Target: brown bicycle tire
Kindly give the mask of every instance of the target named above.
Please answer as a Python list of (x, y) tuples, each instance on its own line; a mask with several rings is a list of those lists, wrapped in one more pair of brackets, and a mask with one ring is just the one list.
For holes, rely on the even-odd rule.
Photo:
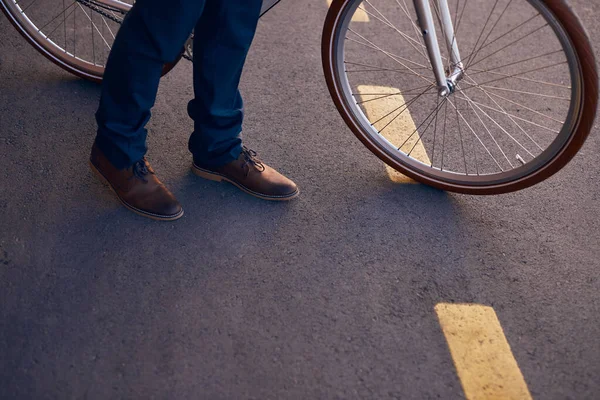
[(531, 173), (518, 179), (494, 185), (469, 186), (451, 183), (437, 179), (420, 171), (415, 170), (393, 158), (376, 145), (370, 136), (364, 132), (351, 114), (346, 100), (343, 96), (334, 62), (334, 47), (336, 31), (344, 8), (351, 0), (334, 0), (327, 15), (323, 30), (322, 43), (322, 62), (327, 85), (335, 105), (346, 124), (354, 134), (368, 149), (385, 163), (399, 172), (417, 181), (446, 191), (479, 195), (491, 195), (518, 191), (534, 185), (547, 179), (556, 173), (569, 163), (581, 148), (591, 131), (594, 123), (598, 100), (598, 77), (595, 58), (587, 33), (567, 2), (563, 0), (545, 0), (544, 3), (562, 25), (571, 43), (577, 58), (583, 81), (581, 99), (582, 104), (578, 117), (578, 121), (566, 142), (553, 158)]

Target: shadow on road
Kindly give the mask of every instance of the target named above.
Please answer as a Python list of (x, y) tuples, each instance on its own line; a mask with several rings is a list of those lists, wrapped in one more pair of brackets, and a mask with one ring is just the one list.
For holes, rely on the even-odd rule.
[[(2, 232), (1, 249), (12, 262), (0, 269), (0, 278), (7, 283), (2, 294), (2, 320), (6, 322), (0, 353), (8, 355), (1, 375), (13, 377), (2, 385), (6, 393), (36, 398), (39, 388), (54, 394), (95, 393), (109, 398), (113, 390), (139, 398), (176, 389), (174, 396), (181, 399), (204, 385), (207, 394), (239, 393), (239, 385), (250, 388), (289, 373), (310, 377), (311, 365), (319, 365), (325, 380), (339, 372), (335, 360), (358, 365), (342, 372), (353, 376), (374, 351), (382, 358), (412, 354), (417, 361), (450, 365), (448, 352), (440, 351), (429, 360), (421, 359), (431, 346), (446, 346), (432, 310), (438, 301), (465, 300), (468, 287), (460, 261), (470, 244), (461, 221), (461, 204), (454, 196), (420, 185), (398, 185), (391, 182), (382, 167), (376, 177), (371, 170), (358, 170), (354, 176), (332, 171), (330, 164), (319, 171), (323, 183), (312, 184), (315, 174), (303, 171), (301, 158), (291, 161), (299, 166), (298, 181), (303, 192), (299, 199), (287, 204), (269, 203), (247, 196), (231, 186), (197, 179), (189, 173), (186, 149), (171, 150), (172, 164), (164, 169), (166, 180), (186, 209), (186, 216), (176, 223), (166, 224), (143, 219), (123, 209), (110, 192), (89, 173), (86, 163), (95, 128), (94, 115), (100, 87), (77, 79), (31, 78), (0, 126), (10, 150), (6, 152), (8, 169), (1, 174), (2, 187), (13, 188), (0, 194), (8, 230)], [(373, 375), (386, 375), (371, 365)], [(174, 381), (188, 382), (179, 387)]]

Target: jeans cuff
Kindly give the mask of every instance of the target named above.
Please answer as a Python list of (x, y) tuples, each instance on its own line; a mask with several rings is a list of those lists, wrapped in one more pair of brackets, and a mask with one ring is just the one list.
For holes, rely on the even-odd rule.
[(95, 142), (97, 146), (102, 152), (104, 155), (115, 168), (122, 170), (130, 167), (137, 161), (143, 157), (143, 155), (138, 158), (139, 159), (134, 160), (130, 157), (123, 151), (111, 141), (104, 136), (98, 134), (96, 137)]
[(221, 167), (231, 162), (236, 160), (242, 152), (242, 145), (241, 145), (235, 147), (228, 152), (217, 157), (209, 157), (205, 154), (193, 154), (193, 160), (195, 165), (199, 167), (209, 169), (213, 169)]

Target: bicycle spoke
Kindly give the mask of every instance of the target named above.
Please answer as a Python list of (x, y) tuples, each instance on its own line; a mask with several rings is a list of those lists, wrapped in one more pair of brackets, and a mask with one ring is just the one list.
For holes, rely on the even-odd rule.
[(76, 1), (73, 1), (70, 6), (66, 8), (60, 13), (50, 20), (50, 21), (40, 28), (36, 29), (39, 31), (37, 32), (42, 32), (45, 28), (57, 19), (64, 15), (65, 15), (66, 12), (68, 8), (69, 8), (77, 3)]
[(491, 89), (510, 92), (515, 93), (523, 94), (540, 97), (555, 99), (567, 101), (570, 101), (571, 99), (566, 97), (550, 95), (545, 94), (528, 92), (514, 89), (503, 88), (490, 86), (483, 84), (482, 84), (478, 87), (483, 88)]
[[(46, 37), (50, 37), (60, 26), (61, 25), (57, 25), (53, 30), (46, 34), (45, 35)], [(71, 14), (74, 14), (77, 8), (75, 6), (72, 11), (67, 15), (66, 16), (67, 19)], [(74, 5), (75, 5), (75, 3), (71, 4)]]
[[(63, 13), (63, 17), (64, 35), (64, 45), (63, 49), (66, 53), (67, 45), (67, 33), (66, 16), (65, 18)], [(66, 9), (65, 2), (65, 0), (62, 0), (63, 8), (64, 9)]]
[[(74, 43), (73, 48), (73, 55), (76, 56), (76, 50), (77, 36), (75, 33), (73, 36)], [(76, 27), (76, 13), (73, 13), (73, 32), (77, 32)], [(76, 7), (73, 9), (76, 10)]]
[(496, 21), (486, 36), (482, 43), (481, 47), (475, 51), (475, 53), (472, 58), (470, 56), (467, 65), (468, 66), (471, 61), (474, 60), (479, 53), (482, 48), (484, 48), (485, 44), (498, 24), (505, 14), (513, 0), (509, 0), (509, 1)]
[[(29, 5), (24, 8), (26, 9), (22, 9), (21, 13), (23, 14), (35, 3), (36, 3), (37, 0), (33, 0)], [(19, 4), (18, 2), (15, 4)]]
[(93, 60), (93, 64), (96, 65), (95, 42), (94, 39), (95, 38), (94, 31), (95, 26), (92, 19), (88, 16), (87, 15), (83, 9), (83, 8), (80, 3), (78, 5), (86, 15), (90, 21), (91, 30), (92, 34), (92, 46)]
[[(517, 30), (540, 15), (538, 12), (537, 14), (525, 21), (519, 24), (515, 27), (496, 38), (484, 46), (483, 46), (478, 50), (480, 51), (492, 45), (498, 41), (499, 40), (505, 37), (511, 33)], [(463, 59), (467, 59), (473, 55), (471, 54), (467, 54), (469, 55), (463, 57)]]
[[(488, 148), (483, 142), (472, 127), (468, 122), (463, 115), (458, 109), (458, 102), (456, 106), (455, 106), (452, 101), (449, 101), (450, 105), (456, 110), (457, 114), (463, 121), (467, 126), (472, 133), (480, 143), (484, 149), (490, 156), (496, 164), (500, 169), (501, 171), (503, 170), (500, 164), (499, 163)], [(467, 169), (466, 162), (466, 158), (465, 161), (465, 170)], [(464, 157), (464, 146), (463, 148), (463, 159)], [(462, 135), (461, 137), (461, 145), (462, 143)], [(479, 175), (479, 172), (477, 172), (477, 175)]]
[(448, 99), (449, 98), (444, 98), (441, 104), (439, 101), (439, 98), (437, 104), (435, 110), (434, 108), (435, 113), (434, 117), (429, 120), (429, 122), (426, 127), (422, 134), (417, 135), (418, 137), (417, 141), (414, 144), (411, 149), (407, 154), (407, 156), (411, 156), (412, 153), (416, 147), (419, 143), (422, 143), (423, 139), (427, 134), (427, 132), (433, 121), (435, 120), (437, 125), (437, 117), (440, 110), (443, 105)]
[[(542, 129), (556, 134), (560, 133), (560, 131), (549, 128), (536, 123), (517, 116), (513, 114), (507, 112), (501, 108), (495, 108), (475, 101), (469, 100), (474, 104), (498, 113), (505, 115), (510, 118), (519, 120), (535, 126)], [(465, 96), (467, 95), (462, 94)]]
[(94, 65), (95, 63), (95, 47), (93, 39), (94, 37), (94, 31), (95, 31), (100, 35), (106, 46), (110, 49), (110, 46), (102, 34), (101, 34), (96, 25), (93, 21), (92, 17), (89, 15), (87, 13), (80, 4), (79, 4), (84, 14), (89, 20), (91, 24), (92, 28), (92, 47), (94, 55)]
[(406, 103), (402, 106), (397, 108), (382, 118), (372, 124), (372, 126), (384, 119), (388, 116), (399, 110), (400, 108), (404, 108), (396, 115), (385, 125), (377, 132), (381, 135), (384, 130), (389, 126), (408, 109), (408, 107), (418, 99), (418, 97), (415, 98), (411, 99), (410, 101)]
[[(427, 91), (427, 89), (432, 87), (434, 85), (430, 84), (428, 85), (423, 85), (415, 88), (409, 89), (405, 91), (399, 92), (397, 93), (409, 93), (414, 91), (418, 91), (425, 88)], [(382, 95), (387, 94), (389, 93), (385, 93), (379, 92), (377, 93), (369, 93), (369, 95)], [(358, 94), (356, 93), (352, 93), (353, 96), (355, 96)], [(365, 93), (361, 93), (361, 95), (365, 95)]]
[[(406, 106), (411, 104), (421, 97), (429, 88), (427, 90), (420, 94), (414, 97), (414, 98), (391, 111), (371, 124), (373, 126), (395, 112), (396, 111)], [(389, 122), (393, 122), (393, 120)], [(388, 125), (384, 126), (387, 127), (387, 126)]]
[[(509, 118), (526, 137), (532, 142), (542, 151), (544, 150), (522, 127), (518, 124), (517, 119), (537, 126), (542, 127), (541, 125), (532, 122), (516, 116), (507, 112), (498, 102), (486, 93), (487, 97), (498, 107), (500, 112), (509, 117)], [(480, 90), (485, 91), (480, 86)], [(469, 96), (462, 94), (467, 97)], [(555, 132), (558, 133), (560, 132)]]
[(488, 94), (501, 99), (517, 106), (521, 108), (529, 111), (536, 114), (548, 119), (549, 119), (562, 125), (564, 122), (557, 119), (545, 114), (535, 110), (520, 103), (511, 100), (505, 97), (499, 95), (493, 92), (487, 91), (482, 87), (483, 90)]
[(402, 150), (401, 149), (419, 130), (438, 110), (440, 106), (438, 104), (438, 107), (433, 110), (424, 120), (411, 134), (398, 148), (398, 150)]
[(458, 130), (460, 139), (460, 142), (463, 159), (465, 171), (465, 173), (467, 176), (469, 175), (468, 170), (464, 148), (464, 144), (462, 135), (462, 131), (460, 123), (460, 117), (464, 118), (458, 109), (458, 102), (456, 106), (449, 100), (450, 103), (456, 111), (457, 123)]
[[(494, 99), (481, 87), (479, 89), (484, 92), (489, 99), (498, 107), (503, 114), (509, 117), (509, 118), (529, 140), (533, 143), (543, 152), (544, 149), (539, 145), (537, 141), (533, 139), (529, 133), (522, 128), (516, 120), (520, 120), (536, 126), (542, 128), (549, 130), (549, 128), (546, 128), (541, 125), (535, 123), (516, 116), (507, 112), (504, 107), (503, 107)], [(559, 131), (555, 131), (556, 134), (560, 133)]]
[[(499, 1), (500, 0), (496, 0), (489, 14), (481, 31), (473, 47), (473, 49), (472, 53), (475, 53), (478, 45), (481, 39), (482, 38), (486, 28), (496, 8)], [(468, 62), (472, 60), (471, 59), (470, 57), (467, 63), (467, 67), (468, 66)]]
[[(110, 27), (106, 21), (106, 20), (103, 16), (102, 19), (103, 23), (104, 21), (104, 25), (102, 26), (106, 26), (106, 27), (111, 35), (114, 41), (115, 38), (116, 40), (116, 36), (113, 31)], [(109, 48), (110, 50), (110, 45)]]
[[(434, 127), (433, 149), (432, 151), (431, 164), (430, 166), (433, 167), (434, 162), (435, 158), (435, 148), (437, 133), (438, 118), (439, 110), (437, 114), (436, 112)], [(438, 97), (437, 102), (439, 105), (439, 99)]]
[(416, 42), (418, 46), (422, 43), (417, 42), (412, 38), (408, 36), (408, 35), (401, 31), (393, 24), (375, 7), (367, 0), (364, 1), (371, 6), (381, 17), (381, 18), (365, 9), (365, 8), (361, 6), (357, 7), (364, 12), (371, 16), (375, 19), (381, 22), (394, 30), (402, 37), (418, 52), (427, 60), (427, 58), (422, 50), (418, 49), (411, 41)]
[[(511, 168), (514, 168), (510, 160), (505, 153), (501, 147), (498, 143), (495, 137), (494, 137), (481, 117), (470, 101), (467, 102), (485, 130), (488, 134), (494, 143), (495, 143), (499, 150), (507, 161)], [(500, 164), (493, 156), (487, 147), (486, 149), (500, 169), (501, 171), (505, 171)]]
[[(380, 97), (356, 102), (359, 104), (359, 105), (374, 101), (383, 99), (395, 96), (402, 95), (403, 97), (406, 96), (406, 93), (398, 92), (397, 93), (393, 93), (385, 95), (383, 95)], [(435, 94), (437, 97), (437, 93), (434, 92), (430, 93), (429, 93), (426, 92), (422, 94)], [(365, 96), (370, 94), (361, 94), (361, 96)]]
[[(513, 141), (533, 158), (536, 157), (527, 149), (512, 135), (502, 126), (493, 118), (488, 115), (480, 106), (478, 103), (472, 102), (471, 102), (475, 107), (479, 109), (479, 111), (489, 119), (495, 125)], [(502, 113), (501, 110), (500, 113)]]
[(441, 165), (440, 170), (444, 172), (444, 161), (445, 147), (446, 137), (447, 117), (447, 111), (448, 103), (450, 102), (446, 102), (445, 106), (444, 117), (443, 133), (442, 154)]
[[(74, 48), (73, 55), (76, 56), (76, 51), (77, 35), (75, 34), (73, 35), (74, 43)], [(74, 32), (77, 32), (76, 27), (76, 12), (73, 13), (74, 28)], [(76, 8), (76, 6), (74, 9), (75, 12)]]
[(499, 69), (502, 69), (522, 63), (530, 61), (551, 55), (557, 54), (558, 53), (562, 53), (562, 50), (557, 50), (540, 55), (531, 57), (523, 60), (515, 61), (510, 63), (480, 71), (480, 72), (475, 73), (471, 73), (471, 75), (475, 75), (480, 73), (484, 73), (492, 71)]
[(547, 24), (549, 23), (545, 23), (545, 24), (531, 32), (514, 41), (495, 51), (481, 59), (477, 61), (472, 61), (474, 62), (470, 65), (472, 66), (476, 65), (493, 56), (497, 54), (501, 51), (519, 42), (528, 37), (534, 33), (550, 25)]
[[(410, 72), (410, 70), (406, 68), (399, 69), (391, 68), (385, 68), (367, 64), (359, 63), (354, 63), (345, 61), (345, 64), (349, 64), (352, 65), (366, 67), (370, 69), (358, 70), (345, 70), (346, 73), (365, 72), (381, 72), (385, 71), (396, 72), (404, 72), (402, 73)], [(425, 69), (430, 70), (430, 68), (422, 67), (415, 67), (412, 69)]]
[(409, 60), (405, 58), (392, 53), (386, 51), (382, 49), (378, 46), (361, 35), (351, 29), (347, 30), (351, 32), (363, 39), (366, 43), (350, 38), (346, 38), (349, 40), (362, 45), (379, 51), (385, 54), (393, 60), (402, 65), (402, 66), (412, 72), (412, 69), (408, 67), (400, 61), (408, 62), (424, 69), (429, 69), (422, 64)]
[[(464, 3), (460, 16), (458, 16), (458, 21), (455, 20), (454, 27), (454, 33), (452, 41), (452, 45), (451, 48), (456, 42), (456, 34), (458, 33), (464, 14), (468, 0), (465, 0)], [(458, 10), (458, 2), (457, 4), (457, 12)]]
[[(375, 45), (371, 42), (366, 39), (369, 45), (352, 39), (350, 38), (346, 38), (349, 40), (376, 50), (381, 52), (411, 72), (427, 82), (433, 84), (431, 80), (428, 79), (421, 74), (418, 73), (409, 67), (398, 59), (402, 59), (402, 57), (397, 56), (382, 49)], [(348, 29), (359, 36), (361, 36), (350, 29)], [(422, 65), (418, 64), (418, 66), (423, 67)]]
[(489, 81), (479, 84), (471, 86), (470, 87), (458, 90), (455, 92), (458, 92), (471, 89), (483, 85), (488, 85), (488, 84), (504, 80), (513, 77), (521, 75), (546, 69), (560, 65), (563, 65), (567, 63), (565, 60), (564, 62), (562, 62), (550, 65), (537, 68), (522, 72), (507, 76)]
[(549, 86), (558, 87), (569, 89), (571, 89), (571, 86), (553, 83), (524, 77), (511, 75), (503, 73), (496, 72), (488, 70), (469, 69), (471, 71), (475, 71), (470, 73), (470, 75), (475, 75), (475, 72), (484, 72), (494, 75), (497, 75), (512, 79), (530, 82)]

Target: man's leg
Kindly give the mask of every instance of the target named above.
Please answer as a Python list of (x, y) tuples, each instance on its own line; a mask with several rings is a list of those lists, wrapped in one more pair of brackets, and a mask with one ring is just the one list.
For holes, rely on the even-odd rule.
[(166, 221), (176, 220), (183, 215), (183, 209), (171, 192), (159, 181), (145, 157), (147, 133), (145, 127), (151, 115), (150, 111), (154, 104), (163, 65), (175, 60), (203, 11), (204, 0), (138, 0), (126, 17), (117, 35), (107, 62), (99, 108), (96, 115), (98, 129), (90, 160), (92, 169), (109, 185), (128, 209), (149, 218)]
[(189, 115), (195, 122), (195, 129), (189, 140), (189, 148), (196, 161), (207, 167), (221, 166), (236, 159), (242, 150), (240, 135), (242, 129), (243, 113), (243, 103), (238, 88), (245, 60), (256, 30), (262, 4), (262, 0), (207, 0), (203, 15), (195, 27), (194, 54), (194, 85), (195, 99), (190, 102), (188, 108)]
[(206, 7), (202, 16), (195, 29), (194, 52), (194, 83), (195, 99), (190, 102), (188, 108), (189, 115), (195, 121), (195, 129), (189, 140), (189, 147), (194, 159), (193, 172), (201, 177), (218, 181), (225, 180), (253, 196), (268, 200), (289, 200), (297, 196), (298, 190), (294, 183), (258, 159), (256, 153), (242, 146), (240, 136), (243, 119), (243, 103), (238, 88), (242, 71), (250, 45), (254, 36), (262, 4), (262, 0), (207, 0)]
[(155, 100), (163, 65), (176, 59), (202, 13), (205, 0), (138, 0), (126, 17), (117, 35), (106, 66), (100, 103), (96, 116), (98, 127), (96, 144), (117, 169), (127, 168), (142, 158), (146, 152), (146, 131), (145, 126), (149, 119)]

